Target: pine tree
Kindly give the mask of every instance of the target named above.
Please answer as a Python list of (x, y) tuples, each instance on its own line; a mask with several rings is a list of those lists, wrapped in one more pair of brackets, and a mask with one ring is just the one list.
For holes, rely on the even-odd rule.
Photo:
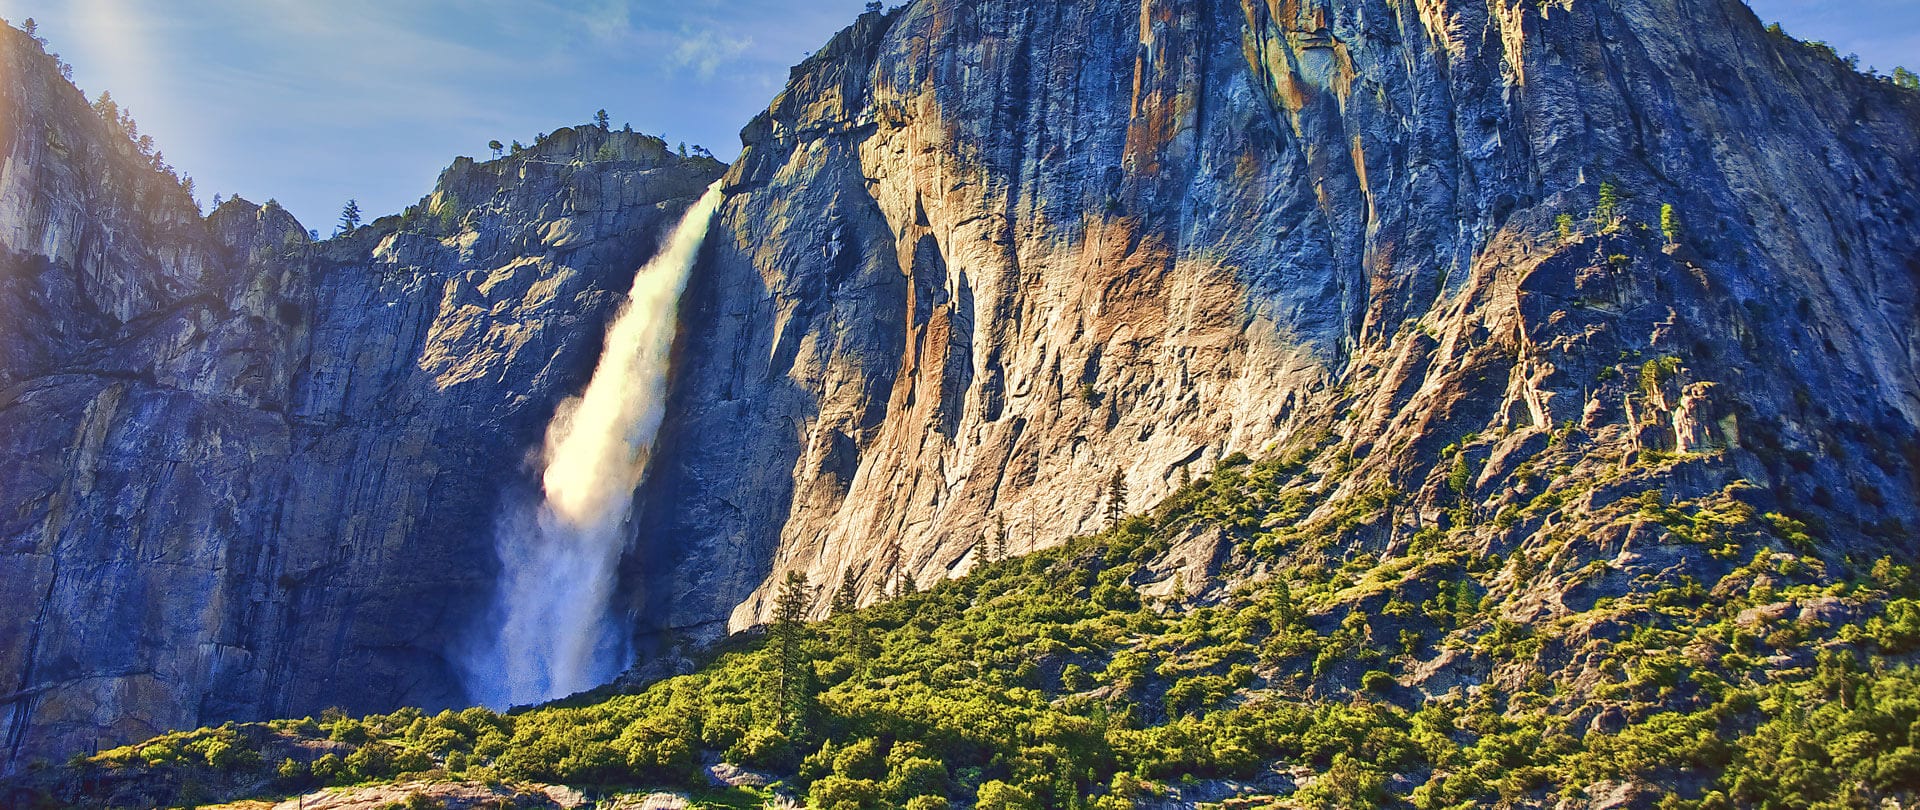
[(812, 596), (806, 575), (797, 571), (789, 571), (776, 598), (774, 619), (770, 632), (776, 667), (776, 725), (783, 731), (790, 733), (797, 724), (804, 709), (805, 698), (806, 636), (805, 616)]
[(1108, 525), (1116, 525), (1125, 517), (1128, 498), (1128, 492), (1124, 474), (1121, 470), (1115, 469), (1106, 487), (1109, 498), (1107, 512)]
[(599, 109), (594, 116), (594, 122), (597, 127), (603, 131), (610, 130), (610, 119), (608, 113), (605, 109)]
[(495, 159), (501, 158), (504, 148), (505, 148), (501, 141), (495, 139), (488, 142), (488, 147), (492, 152)]
[(1617, 225), (1619, 213), (1620, 199), (1618, 188), (1610, 182), (1603, 182), (1600, 186), (1598, 203), (1595, 214), (1596, 221), (1602, 230), (1610, 230)]
[(350, 199), (343, 208), (339, 221), (339, 233), (346, 233), (358, 228), (361, 223), (361, 212), (356, 199)]
[(1676, 245), (1680, 242), (1681, 232), (1681, 225), (1674, 205), (1669, 203), (1662, 206), (1661, 217), (1661, 229), (1667, 243)]
[(852, 569), (848, 568), (843, 573), (842, 583), (836, 592), (832, 601), (832, 619), (836, 636), (835, 640), (842, 652), (850, 653), (858, 670), (864, 673), (866, 665), (877, 655), (877, 649), (872, 637), (871, 629), (858, 611), (858, 600), (857, 581)]
[(29, 17), (24, 20), (22, 24), (22, 30), (31, 38), (38, 42), (37, 32), (38, 22), (33, 18)]
[(117, 104), (113, 99), (109, 91), (103, 91), (92, 105), (93, 109), (100, 118), (107, 123), (117, 125), (119, 120), (119, 109)]
[(1006, 558), (1007, 550), (1007, 536), (1004, 521), (1000, 516), (996, 515), (994, 529), (988, 540), (986, 556), (986, 562), (997, 562)]
[(848, 614), (856, 610), (858, 606), (858, 595), (856, 582), (850, 568), (843, 575), (843, 580), (834, 597), (831, 607), (833, 617), (839, 617)]
[(1287, 581), (1284, 577), (1279, 577), (1274, 580), (1271, 599), (1273, 611), (1268, 618), (1273, 632), (1277, 632), (1298, 623), (1304, 618), (1304, 614), (1295, 601)]
[(1892, 76), (1893, 83), (1900, 87), (1911, 90), (1920, 90), (1920, 76), (1904, 67), (1895, 67)]

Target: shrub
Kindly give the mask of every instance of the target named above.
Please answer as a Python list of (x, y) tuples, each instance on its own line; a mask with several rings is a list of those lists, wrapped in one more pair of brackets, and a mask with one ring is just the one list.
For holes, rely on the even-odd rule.
[(775, 768), (783, 768), (791, 764), (795, 756), (794, 747), (789, 737), (778, 729), (764, 728), (751, 729), (725, 755), (727, 760), (739, 764)]
[(1366, 690), (1378, 693), (1387, 693), (1398, 686), (1396, 679), (1388, 673), (1380, 670), (1370, 670), (1362, 678), (1362, 685)]
[(346, 767), (355, 775), (363, 779), (375, 779), (393, 775), (393, 747), (381, 742), (370, 742), (351, 753), (345, 760)]
[(916, 757), (901, 761), (894, 766), (885, 783), (885, 792), (896, 801), (943, 794), (946, 788), (948, 776), (945, 766), (937, 760), (921, 757)]
[(1656, 395), (1666, 383), (1678, 374), (1680, 367), (1679, 357), (1666, 356), (1647, 361), (1641, 368), (1639, 379), (1642, 392), (1650, 397)]
[(1000, 781), (994, 780), (983, 784), (979, 789), (975, 806), (976, 810), (1040, 810), (1040, 806), (1028, 792)]
[(1897, 599), (1887, 604), (1885, 616), (1877, 616), (1867, 620), (1866, 629), (1868, 636), (1887, 653), (1896, 655), (1908, 653), (1920, 648), (1920, 602), (1908, 599)]
[(838, 775), (831, 775), (814, 782), (808, 793), (808, 807), (832, 810), (858, 810), (862, 808), (878, 808), (883, 795), (880, 787), (875, 781), (864, 779), (854, 779)]
[(433, 208), (432, 213), (438, 224), (440, 230), (444, 232), (453, 232), (461, 222), (461, 202), (451, 194), (446, 194), (441, 196)]
[(336, 753), (329, 753), (320, 757), (312, 764), (310, 769), (313, 777), (323, 783), (328, 784), (339, 784), (351, 781), (351, 772), (343, 760)]
[(336, 742), (342, 742), (357, 745), (364, 743), (369, 739), (369, 732), (365, 725), (359, 720), (347, 718), (340, 718), (331, 724), (329, 731), (329, 739)]
[(854, 779), (875, 780), (885, 777), (885, 768), (876, 741), (871, 739), (861, 739), (842, 748), (833, 759), (833, 774)]
[(308, 775), (308, 767), (293, 758), (283, 758), (275, 770), (276, 774), (283, 784), (296, 784), (304, 780)]

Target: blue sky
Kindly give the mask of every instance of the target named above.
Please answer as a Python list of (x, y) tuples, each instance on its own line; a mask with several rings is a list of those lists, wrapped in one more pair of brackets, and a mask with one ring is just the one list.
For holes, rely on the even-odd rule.
[(1889, 73), (1897, 65), (1920, 71), (1920, 0), (1747, 0), (1749, 6), (1765, 21), (1782, 23), (1789, 33), (1800, 39), (1825, 41), (1835, 46), (1841, 55), (1856, 54), (1860, 56), (1862, 68), (1877, 66), (1882, 73)]
[[(708, 147), (727, 160), (738, 151), (737, 131), (781, 89), (790, 67), (857, 16), (865, 0), (88, 0), (0, 0), (0, 15), (15, 22), (34, 16), (51, 46), (74, 65), (76, 83), (93, 95), (106, 88), (129, 109), (177, 169), (195, 177), (204, 201), (216, 193), (278, 199), (311, 228), (329, 232), (345, 199), (357, 198), (369, 216), (395, 212), (423, 196), (455, 154), (482, 156), (489, 139), (530, 141), (538, 133), (590, 119), (596, 109), (607, 108), (614, 123)], [(1750, 0), (1758, 15), (1805, 39), (1822, 39), (1885, 70), (1902, 63), (1920, 70), (1920, 0)]]
[(204, 203), (216, 193), (280, 200), (309, 227), (329, 233), (345, 200), (356, 197), (370, 217), (399, 210), (423, 197), (455, 155), (484, 156), (489, 139), (532, 141), (536, 134), (587, 120), (604, 107), (615, 124), (707, 147), (726, 160), (738, 152), (738, 132), (783, 86), (790, 68), (859, 15), (865, 0), (164, 0), (0, 0), (0, 14), (14, 24), (33, 16), (53, 49), (74, 66), (74, 81), (92, 96), (109, 89), (178, 170), (194, 177)]

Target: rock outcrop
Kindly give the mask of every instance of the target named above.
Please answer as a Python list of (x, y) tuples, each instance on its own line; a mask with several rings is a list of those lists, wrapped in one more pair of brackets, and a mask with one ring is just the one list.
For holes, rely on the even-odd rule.
[(321, 243), (280, 207), (230, 200), (204, 219), (178, 183), (98, 117), (38, 45), (16, 30), (0, 29), (0, 591), (18, 607), (0, 618), (0, 766), (143, 738), (162, 730), (344, 706), (353, 711), (466, 702), (450, 654), (482, 615), (494, 576), (491, 521), (497, 503), (528, 488), (525, 455), (537, 446), (555, 403), (585, 383), (612, 307), (678, 215), (726, 167), (670, 154), (657, 137), (587, 128), (559, 130), (524, 153), (486, 163), (458, 160), (420, 207)]
[[(1016, 552), (1100, 527), (1116, 469), (1136, 510), (1232, 454), (1311, 446), (1330, 512), (1384, 487), (1395, 495), (1376, 528), (1342, 540), (1359, 553), (1400, 546), (1423, 530), (1485, 520), (1488, 548), (1510, 551), (1564, 518), (1517, 513), (1563, 480), (1617, 474), (1629, 482), (1580, 505), (1588, 511), (1653, 488), (1689, 498), (1743, 481), (1760, 507), (1819, 521), (1833, 554), (1914, 548), (1920, 395), (1916, 310), (1920, 97), (1852, 71), (1829, 52), (1768, 32), (1738, 0), (1406, 0), (1052, 2), (922, 2), (865, 17), (795, 71), (789, 88), (743, 133), (747, 148), (727, 178), (732, 195), (689, 298), (677, 394), (646, 500), (638, 604), (669, 634), (710, 637), (763, 619), (787, 570), (832, 593), (850, 578), (864, 599), (966, 570), (999, 525)], [(1577, 434), (1583, 465), (1524, 466), (1551, 442)], [(1456, 459), (1472, 468), (1467, 493), (1449, 487)]]

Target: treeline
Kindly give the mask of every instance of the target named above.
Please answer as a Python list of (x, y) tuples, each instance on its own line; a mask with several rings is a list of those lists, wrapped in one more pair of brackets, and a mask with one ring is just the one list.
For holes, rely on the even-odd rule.
[(1778, 23), (1772, 23), (1767, 26), (1768, 33), (1780, 39), (1812, 49), (1830, 60), (1841, 64), (1853, 71), (1877, 80), (1883, 81), (1905, 90), (1920, 91), (1920, 76), (1902, 66), (1896, 66), (1889, 74), (1881, 74), (1877, 66), (1870, 66), (1865, 70), (1861, 70), (1861, 58), (1856, 54), (1841, 55), (1830, 43), (1816, 40), (1800, 40), (1792, 36)]
[[(112, 143), (124, 143), (130, 152), (166, 186), (179, 189), (197, 214), (200, 206), (195, 196), (195, 185), (192, 177), (179, 175), (172, 165), (168, 164), (151, 136), (141, 133), (132, 113), (112, 99), (110, 92), (103, 91), (90, 105)], [(57, 53), (47, 50), (48, 40), (39, 35), (37, 21), (29, 17), (22, 21), (19, 29), (43, 56), (51, 60), (61, 78), (71, 84), (74, 70)], [(7, 20), (0, 18), (0, 25), (11, 26)]]

